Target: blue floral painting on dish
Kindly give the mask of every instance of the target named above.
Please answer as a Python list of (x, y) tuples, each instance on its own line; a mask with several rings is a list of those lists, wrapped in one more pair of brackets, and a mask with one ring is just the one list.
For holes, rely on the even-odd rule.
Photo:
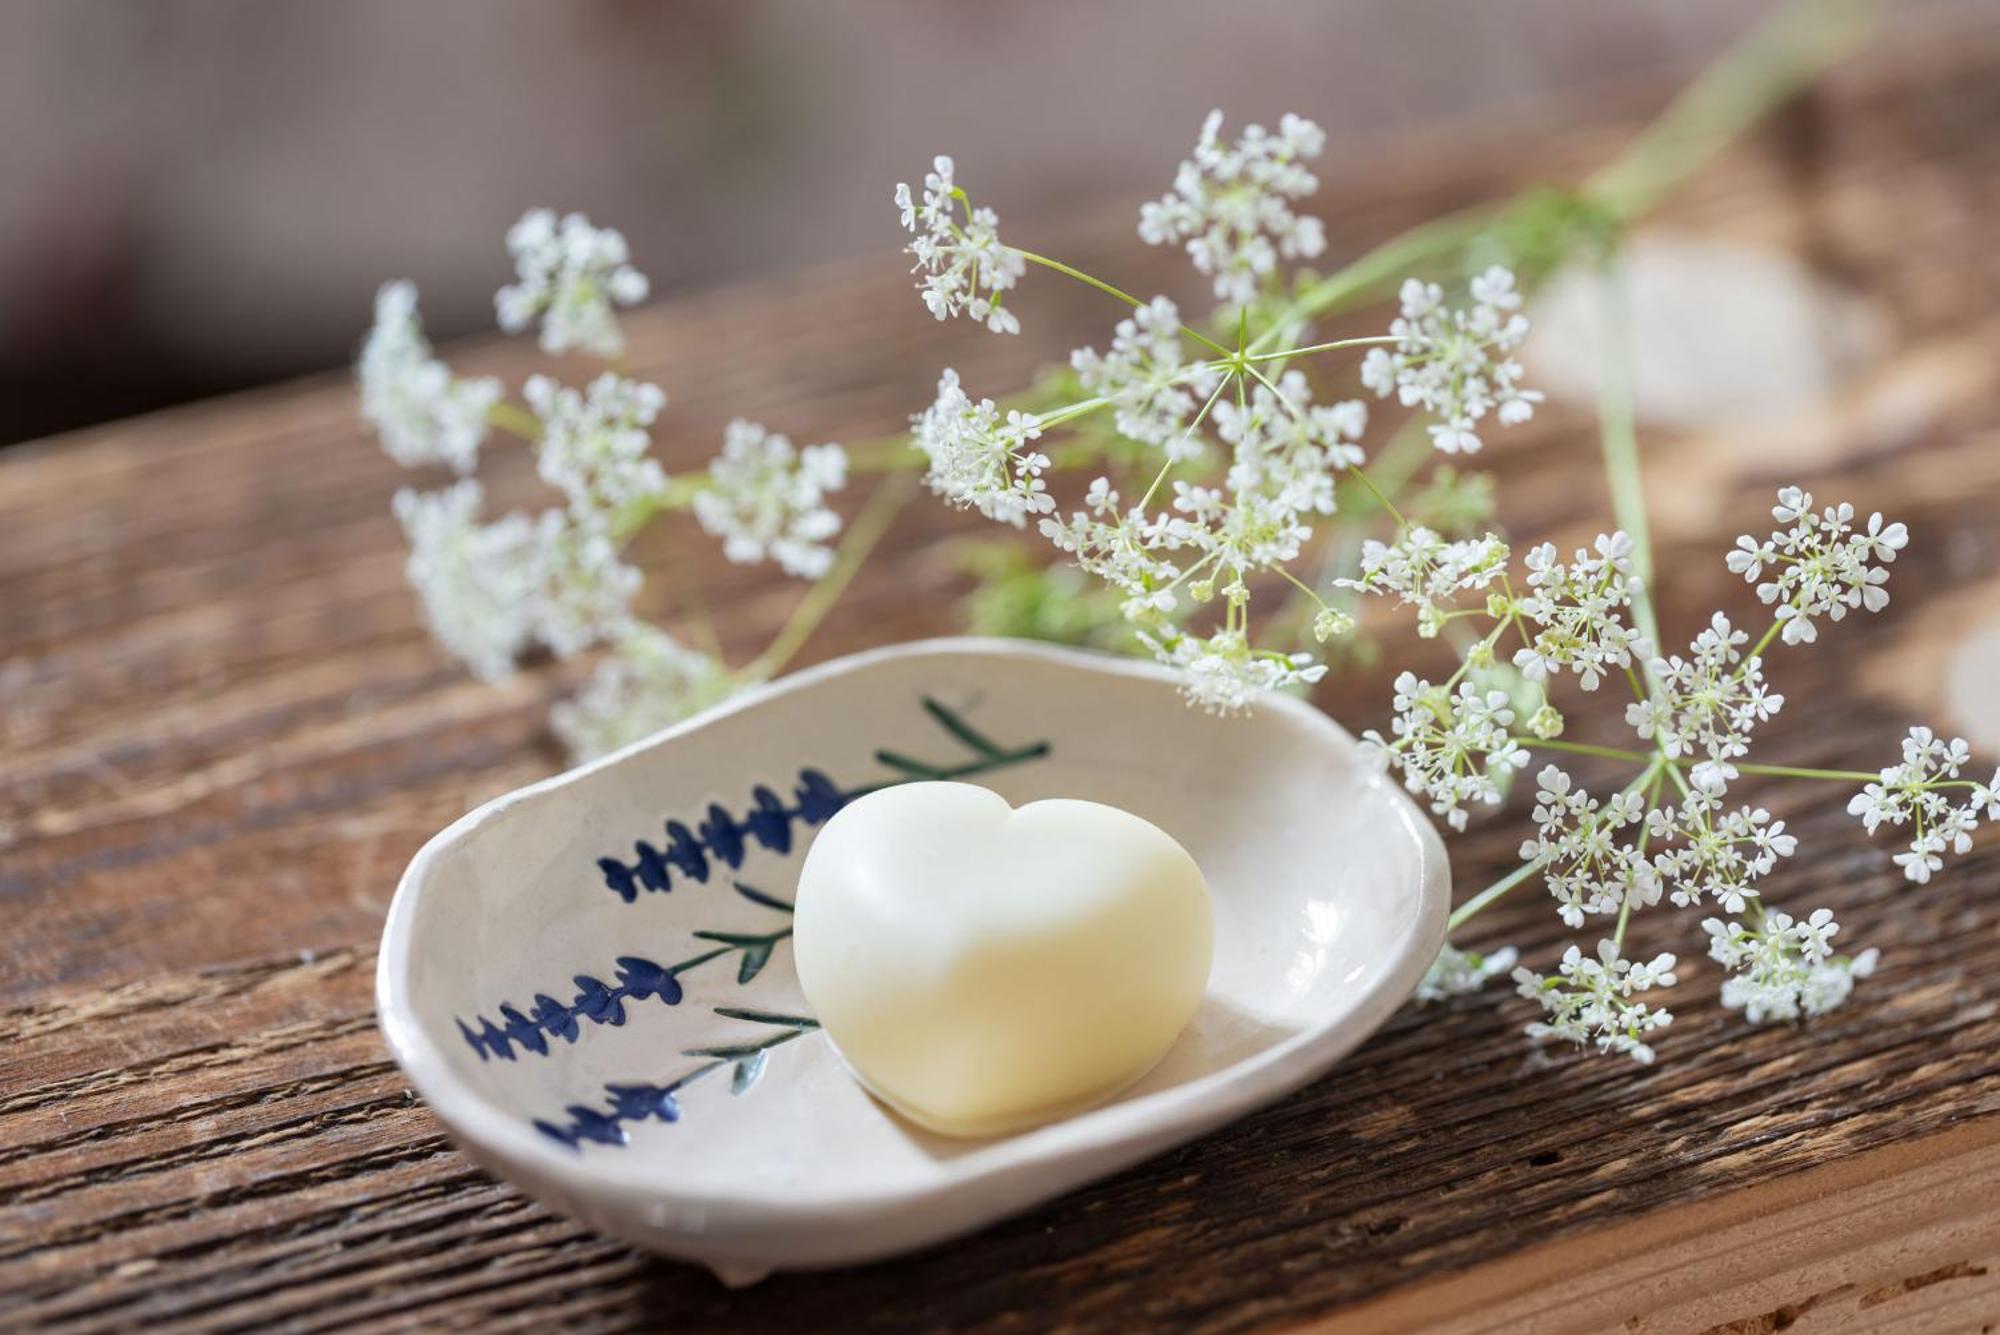
[[(920, 702), (926, 715), (963, 753), (958, 759), (934, 763), (882, 748), (873, 756), (888, 775), (845, 788), (817, 768), (801, 767), (787, 799), (767, 784), (756, 784), (739, 812), (713, 800), (699, 816), (666, 817), (661, 841), (636, 840), (632, 860), (603, 855), (595, 865), (604, 886), (626, 904), (691, 883), (703, 886), (724, 868), (735, 897), (774, 913), (789, 915), (793, 905), (734, 876), (759, 850), (788, 858), (801, 843), (800, 835), (826, 822), (847, 803), (869, 792), (911, 781), (964, 779), (1041, 759), (1052, 749), (1046, 740), (1010, 747), (998, 745), (938, 700), (926, 697)], [(680, 1006), (686, 994), (680, 976), (710, 963), (736, 959), (735, 985), (752, 985), (792, 931), (788, 923), (765, 931), (708, 929), (693, 931), (688, 957), (666, 965), (637, 954), (615, 955), (608, 969), (573, 974), (568, 986), (534, 994), (525, 1005), (506, 999), (457, 1024), (460, 1034), (482, 1061), (544, 1058), (577, 1041), (586, 1026), (618, 1026), (655, 1008)], [(694, 1083), (728, 1067), (734, 1094), (755, 1087), (773, 1050), (819, 1027), (810, 1017), (747, 1007), (715, 1006), (714, 1016), (755, 1027), (740, 1039), (683, 1049), (690, 1066), (662, 1083), (646, 1081), (606, 1083), (596, 1104), (568, 1104), (559, 1120), (535, 1119), (537, 1130), (574, 1150), (587, 1144), (624, 1145), (632, 1124), (679, 1120), (679, 1094)]]

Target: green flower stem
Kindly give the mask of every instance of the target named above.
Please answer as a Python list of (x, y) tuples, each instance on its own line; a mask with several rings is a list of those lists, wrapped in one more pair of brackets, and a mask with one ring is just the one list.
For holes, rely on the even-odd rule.
[(839, 547), (834, 567), (811, 587), (768, 647), (743, 670), (750, 680), (765, 681), (783, 669), (834, 606), (902, 508), (915, 496), (919, 479), (912, 470), (891, 474), (876, 488), (853, 521)]
[(1848, 782), (1879, 782), (1881, 775), (1875, 772), (1824, 769), (1743, 763), (1737, 763), (1736, 768), (1743, 773), (1763, 776), (1801, 778)]
[(612, 522), (611, 537), (621, 547), (659, 514), (689, 508), (694, 498), (707, 483), (706, 471), (668, 476), (663, 490), (633, 502), (620, 511)]
[[(1457, 930), (1460, 926), (1520, 884), (1545, 865), (1545, 859), (1537, 859), (1522, 865), (1482, 891), (1452, 913), (1448, 921), (1448, 933)], [(1646, 770), (1627, 784), (1623, 792), (1630, 792), (1648, 784), (1655, 783), (1662, 770), (1672, 773), (1672, 765), (1663, 763), (1663, 758), (1656, 757)]]
[(1789, 0), (1705, 69), (1617, 160), (1589, 178), (1584, 193), (1619, 220), (1629, 220), (1650, 211), (1674, 187), (1777, 107), (1804, 89), (1853, 50), (1875, 29), (1886, 6), (1878, 0)]
[(1654, 753), (1650, 753), (1597, 745), (1521, 736), (1516, 736), (1509, 739), (1531, 750), (1540, 748), (1597, 757), (1630, 761), (1636, 763), (1645, 762), (1653, 758)]
[[(1578, 199), (1585, 212), (1596, 214), (1615, 231), (1649, 212), (1679, 184), (1771, 112), (1804, 89), (1854, 49), (1873, 31), (1885, 6), (1878, 0), (1790, 0), (1704, 71), (1620, 156), (1587, 180)], [(1305, 288), (1249, 349), (1262, 353), (1283, 326), (1370, 298), (1401, 280), (1410, 270), (1458, 255), (1497, 225), (1547, 202), (1545, 196), (1470, 208), (1398, 234), (1331, 275)]]
[(1602, 352), (1599, 391), (1600, 442), (1616, 523), (1634, 540), (1634, 571), (1640, 581), (1640, 589), (1632, 604), (1637, 628), (1658, 653), (1661, 645), (1652, 597), (1654, 566), (1637, 441), (1631, 375), (1630, 309), (1622, 282), (1607, 262), (1599, 277)]
[[(1242, 362), (1247, 363), (1286, 360), (1328, 351), (1382, 344), (1395, 344), (1404, 340), (1396, 336), (1382, 335), (1357, 337), (1257, 354), (1244, 353), (1241, 357)], [(1237, 364), (1236, 357), (1210, 364), (1214, 370), (1229, 370)]]
[(700, 647), (719, 663), (725, 660), (724, 650), (710, 606), (691, 565), (681, 559), (680, 535), (673, 531), (674, 526), (668, 526), (666, 540), (670, 548), (666, 565), (677, 598), (686, 609)]
[(508, 432), (531, 442), (540, 441), (542, 434), (541, 420), (533, 413), (514, 404), (502, 401), (492, 404), (487, 411), (487, 421), (491, 426)]
[(1454, 931), (1542, 868), (1544, 862), (1537, 860), (1523, 864), (1507, 875), (1486, 888), (1451, 913), (1446, 931)]
[[(1645, 807), (1649, 812), (1655, 805), (1662, 780), (1663, 767), (1670, 762), (1662, 755), (1656, 755), (1646, 773), (1647, 793)], [(1622, 903), (1615, 926), (1613, 940), (1614, 947), (1621, 955), (1632, 907), (1632, 900), (1628, 895)], [(1649, 832), (1642, 822), (1637, 847), (1640, 854), (1644, 853)]]
[[(1045, 267), (1068, 276), (1135, 308), (1143, 307), (1146, 303), (1126, 292), (1060, 261), (1016, 247), (1007, 247), (1025, 261)], [(1224, 357), (1232, 356), (1232, 350), (1189, 326), (1181, 325), (1182, 331), (1197, 342)]]

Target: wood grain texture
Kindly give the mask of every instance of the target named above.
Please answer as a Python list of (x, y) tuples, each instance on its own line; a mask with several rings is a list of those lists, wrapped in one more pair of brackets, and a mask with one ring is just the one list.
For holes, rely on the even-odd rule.
[[(469, 1165), (407, 1089), (372, 1028), (372, 948), (395, 876), (423, 840), (470, 807), (557, 767), (543, 716), (573, 675), (545, 666), (496, 688), (471, 682), (432, 649), (415, 617), (387, 498), (403, 478), (363, 436), (345, 380), (334, 376), (72, 436), (0, 455), (0, 896), (0, 1324), (71, 1329), (328, 1329), (369, 1323), (547, 1329), (1257, 1329), (1331, 1317), (1642, 1221), (1760, 1191), (1831, 1163), (1884, 1164), (1873, 1182), (1942, 1161), (1925, 1147), (2000, 1118), (2000, 845), (1989, 841), (1927, 890), (1907, 886), (1821, 788), (1779, 782), (1758, 791), (1805, 849), (1771, 886), (1780, 903), (1833, 906), (1853, 938), (1882, 946), (1885, 964), (1850, 1007), (1805, 1034), (1748, 1030), (1718, 1007), (1713, 967), (1690, 964), (1655, 1068), (1524, 1047), (1520, 1004), (1487, 998), (1399, 1016), (1328, 1079), (1241, 1124), (964, 1242), (898, 1262), (727, 1293), (701, 1272), (645, 1258), (542, 1211)], [(2000, 55), (1990, 42), (1878, 57), (1703, 176), (1672, 207), (1667, 224), (1792, 249), (1869, 296), (1894, 332), (1891, 352), (1813, 419), (1649, 438), (1670, 629), (1749, 603), (1718, 557), (1729, 536), (1761, 522), (1772, 486), (1793, 477), (1907, 519), (1916, 533), (1884, 617), (1836, 628), (1824, 654), (1780, 656), (1771, 671), (1789, 700), (1758, 758), (1807, 765), (1878, 765), (1907, 722), (1938, 706), (1918, 674), (1879, 665), (1934, 661), (1965, 627), (1922, 607), (2000, 577), (2000, 249)], [(1114, 318), (1094, 294), (1031, 284), (1019, 341), (929, 322), (887, 261), (654, 309), (633, 322), (634, 364), (674, 396), (662, 426), (671, 464), (699, 457), (738, 412), (814, 440), (894, 430), (946, 363), (997, 390)], [(1344, 255), (1417, 219), (1603, 160), (1627, 124), (1555, 126), (1532, 142), (1461, 139), (1329, 173), (1329, 242)], [(955, 517), (930, 504), (910, 509), (808, 657), (953, 629)], [(1585, 540), (1605, 514), (1587, 418), (1557, 408), (1492, 451), (1513, 529)], [(1138, 252), (1122, 204), (1035, 237), (1143, 290), (1185, 288), (1172, 257)], [(689, 550), (738, 655), (758, 650), (791, 608), (797, 589)], [(1546, 901), (1525, 894), (1481, 920), (1478, 935), (1546, 962), (1560, 936)], [(1923, 1254), (1867, 1310), (1884, 1319), (1936, 1298), (1980, 1258)], [(1483, 823), (1451, 845), (1458, 884), (1476, 888), (1510, 863), (1520, 826)], [(1355, 672), (1326, 693), (1327, 707), (1356, 727), (1380, 722), (1387, 696), (1380, 672)], [(1695, 913), (1642, 918), (1635, 947), (1691, 950)], [(497, 450), (488, 482), (503, 502), (532, 491), (527, 461)], [(463, 350), (468, 369), (518, 376), (523, 349), (492, 343)], [(1701, 1288), (1699, 1268), (1663, 1278), (1650, 1303)]]

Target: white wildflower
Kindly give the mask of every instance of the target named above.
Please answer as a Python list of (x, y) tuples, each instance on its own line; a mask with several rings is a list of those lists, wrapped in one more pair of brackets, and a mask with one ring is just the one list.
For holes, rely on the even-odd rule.
[(1595, 690), (1609, 667), (1629, 668), (1635, 655), (1651, 655), (1645, 641), (1621, 620), (1619, 613), (1639, 595), (1642, 584), (1632, 572), (1633, 540), (1622, 531), (1596, 537), (1594, 551), (1577, 550), (1572, 564), (1561, 563), (1554, 545), (1545, 543), (1531, 550), (1525, 558), (1530, 592), (1517, 601), (1518, 612), (1536, 627), (1528, 645), (1515, 653), (1513, 662), (1530, 680), (1539, 682), (1565, 669), (1575, 672), (1584, 690)]
[(1614, 915), (1628, 907), (1648, 907), (1659, 901), (1660, 881), (1642, 854), (1617, 838), (1621, 830), (1638, 828), (1644, 808), (1643, 797), (1635, 790), (1618, 793), (1600, 803), (1581, 788), (1574, 788), (1570, 776), (1552, 764), (1540, 771), (1534, 814), (1535, 836), (1522, 844), (1518, 853), (1523, 860), (1540, 864), (1552, 895), (1559, 901), (1562, 920), (1572, 928), (1582, 927), (1587, 914)]
[(552, 725), (577, 763), (600, 756), (662, 729), (730, 697), (746, 684), (711, 656), (686, 647), (659, 629), (634, 623), (625, 629), (585, 686), (573, 699), (556, 704), (551, 713)]
[(1403, 405), (1422, 408), (1441, 420), (1428, 428), (1435, 447), (1445, 453), (1474, 453), (1483, 445), (1475, 428), (1491, 412), (1503, 427), (1528, 421), (1542, 393), (1521, 388), (1523, 369), (1514, 356), (1526, 338), (1529, 322), (1518, 310), (1522, 300), (1510, 272), (1495, 265), (1471, 282), (1472, 309), (1456, 310), (1446, 306), (1442, 287), (1409, 278), (1400, 292), (1401, 312), (1389, 329), (1397, 341), (1392, 348), (1373, 347), (1362, 361), (1361, 376), (1365, 386), (1384, 397), (1395, 394)]
[[(1879, 780), (1869, 784), (1849, 801), (1848, 812), (1859, 817), (1871, 835), (1884, 823), (1896, 827), (1913, 825), (1913, 836), (1907, 849), (1892, 858), (1911, 882), (1923, 884), (1942, 867), (1944, 853), (1962, 855), (1971, 849), (1973, 832), (1985, 821), (2000, 819), (2000, 802), (1996, 802), (1995, 790), (2000, 788), (2000, 772), (1990, 784), (1969, 784), (1960, 780), (1961, 771), (1970, 763), (1970, 748), (1962, 737), (1947, 741), (1922, 726), (1912, 728), (1902, 744), (1903, 762), (1881, 769)], [(1954, 802), (1951, 793), (1964, 788), (1969, 796), (1962, 806)]]
[(1701, 924), (1710, 937), (1709, 956), (1731, 973), (1720, 991), (1723, 1006), (1743, 1011), (1750, 1024), (1797, 1021), (1801, 1016), (1820, 1016), (1839, 1007), (1849, 997), (1855, 980), (1871, 976), (1878, 962), (1878, 952), (1871, 948), (1853, 957), (1833, 956), (1831, 942), (1840, 929), (1829, 910), (1822, 907), (1800, 922), (1777, 910), (1766, 910), (1755, 927), (1708, 918)]
[(1217, 715), (1245, 712), (1263, 692), (1314, 685), (1323, 678), (1327, 668), (1304, 654), (1285, 654), (1253, 648), (1241, 632), (1224, 630), (1207, 637), (1181, 633), (1158, 639), (1141, 631), (1140, 637), (1160, 662), (1182, 673), (1182, 690), (1190, 701)]
[(1055, 514), (1041, 520), (1039, 530), (1058, 549), (1074, 556), (1080, 569), (1097, 576), (1127, 596), (1122, 614), (1137, 625), (1164, 627), (1165, 616), (1179, 605), (1173, 588), (1182, 582), (1182, 573), (1173, 556), (1186, 548), (1191, 525), (1183, 518), (1163, 515), (1152, 519), (1137, 507), (1122, 511), (1120, 495), (1105, 477), (1094, 479), (1085, 496), (1085, 507), (1065, 519)]
[(939, 321), (963, 312), (997, 333), (1019, 333), (1018, 319), (1004, 307), (1002, 293), (1014, 287), (1026, 266), (1020, 254), (1000, 241), (997, 215), (989, 208), (974, 208), (955, 182), (953, 159), (938, 155), (918, 201), (907, 184), (896, 186), (895, 199), (903, 226), (917, 235), (906, 249), (917, 261), (916, 269), (925, 275), (919, 286), (926, 306)]
[(1796, 850), (1797, 842), (1782, 820), (1773, 820), (1767, 810), (1747, 806), (1724, 810), (1720, 788), (1693, 789), (1679, 805), (1654, 809), (1646, 815), (1648, 836), (1661, 842), (1651, 861), (1675, 905), (1685, 907), (1707, 898), (1733, 914), (1743, 912), (1747, 903), (1759, 896), (1755, 883)]
[(557, 657), (568, 657), (623, 633), (631, 620), (631, 603), (644, 579), (639, 571), (620, 559), (617, 547), (605, 528), (593, 522), (578, 522), (563, 510), (549, 509), (535, 516), (528, 574), (532, 582), (528, 609), (534, 633)]
[(1431, 812), (1445, 817), (1453, 829), (1464, 830), (1468, 821), (1467, 803), (1497, 805), (1502, 798), (1502, 783), (1527, 762), (1527, 754), (1508, 734), (1515, 717), (1505, 690), (1480, 691), (1469, 681), (1459, 683), (1456, 693), (1422, 680), (1406, 670), (1395, 680), (1393, 742), (1371, 730), (1363, 735), (1364, 744), (1378, 759), (1401, 770), (1407, 790), (1431, 798)]
[(550, 209), (534, 209), (523, 215), (507, 233), (506, 245), (516, 264), (517, 283), (499, 289), (494, 302), (500, 327), (516, 334), (541, 317), (540, 347), (552, 355), (578, 349), (607, 357), (623, 352), (624, 342), (613, 305), (631, 305), (647, 297), (649, 280), (630, 265), (626, 240), (617, 230), (594, 227), (583, 214), (572, 213), (560, 218)]
[(1742, 662), (1739, 650), (1748, 637), (1733, 628), (1724, 613), (1716, 612), (1709, 626), (1693, 640), (1688, 660), (1677, 655), (1653, 659), (1650, 669), (1658, 690), (1651, 698), (1627, 706), (1626, 719), (1642, 739), (1655, 741), (1668, 758), (1690, 755), (1704, 755), (1707, 760), (1693, 767), (1693, 778), (1700, 787), (1719, 788), (1738, 777), (1731, 761), (1746, 754), (1752, 729), (1782, 708), (1784, 697), (1766, 690), (1758, 657)]
[(1056, 506), (1042, 479), (1051, 461), (1029, 444), (1042, 434), (1037, 417), (1011, 410), (1003, 416), (991, 399), (973, 401), (962, 391), (956, 371), (947, 368), (939, 381), (937, 398), (925, 412), (913, 418), (914, 443), (929, 461), (928, 481), (932, 490), (956, 505), (973, 507), (989, 518), (1021, 527), (1029, 515), (1050, 513)]
[(1416, 988), (1415, 997), (1421, 1003), (1435, 1002), (1479, 991), (1492, 978), (1509, 973), (1518, 963), (1518, 951), (1509, 945), (1484, 954), (1461, 950), (1447, 943)]
[(1656, 1057), (1647, 1036), (1672, 1024), (1671, 1012), (1633, 1000), (1639, 993), (1675, 984), (1676, 956), (1663, 953), (1644, 965), (1622, 958), (1612, 940), (1601, 940), (1595, 959), (1584, 955), (1577, 945), (1567, 947), (1557, 976), (1547, 977), (1522, 967), (1513, 972), (1519, 994), (1539, 1002), (1546, 1018), (1525, 1027), (1529, 1037), (1538, 1040), (1554, 1038), (1628, 1055), (1642, 1064), (1651, 1064)]
[(444, 490), (427, 494), (404, 488), (395, 495), (393, 506), (411, 547), (406, 569), (436, 640), (482, 679), (493, 680), (507, 675), (534, 635), (534, 524), (518, 512), (486, 526), (478, 522), (483, 493), (477, 481), (463, 480)]
[(1389, 544), (1370, 538), (1363, 543), (1358, 578), (1336, 579), (1335, 584), (1367, 593), (1394, 594), (1404, 604), (1414, 604), (1418, 610), (1419, 635), (1432, 638), (1442, 630), (1457, 594), (1485, 588), (1504, 573), (1509, 557), (1508, 545), (1490, 533), (1480, 538), (1449, 543), (1429, 528), (1413, 524), (1402, 529)]
[(1165, 447), (1168, 458), (1183, 459), (1199, 453), (1201, 442), (1187, 428), (1188, 421), (1216, 387), (1221, 377), (1200, 360), (1189, 362), (1184, 355), (1178, 308), (1166, 297), (1157, 297), (1117, 324), (1109, 353), (1101, 354), (1091, 347), (1074, 350), (1070, 361), (1085, 391), (1111, 401), (1118, 431), (1135, 440)]
[(1223, 117), (1219, 109), (1207, 116), (1191, 158), (1180, 165), (1172, 193), (1142, 207), (1138, 231), (1147, 244), (1183, 243), (1197, 271), (1211, 277), (1216, 298), (1240, 304), (1254, 299), (1260, 281), (1274, 271), (1278, 259), (1312, 258), (1325, 248), (1324, 228), (1317, 218), (1297, 216), (1290, 205), (1318, 189), (1318, 180), (1302, 163), (1322, 152), (1326, 136), (1314, 122), (1287, 113), (1274, 134), (1255, 124), (1248, 126), (1233, 146), (1219, 140)]
[[(1908, 531), (1902, 522), (1885, 524), (1880, 513), (1871, 514), (1865, 529), (1855, 529), (1853, 505), (1843, 503), (1814, 512), (1812, 495), (1795, 486), (1782, 489), (1771, 514), (1784, 527), (1760, 541), (1744, 534), (1727, 557), (1728, 568), (1756, 585), (1759, 598), (1766, 604), (1777, 604), (1776, 616), (1786, 645), (1813, 641), (1818, 636), (1814, 618), (1824, 616), (1837, 623), (1854, 607), (1877, 612), (1889, 602), (1886, 567), (1907, 544)], [(1776, 577), (1757, 583), (1767, 569)]]
[(724, 540), (724, 553), (732, 562), (749, 563), (774, 558), (783, 570), (800, 578), (817, 579), (832, 567), (835, 552), (826, 542), (841, 530), (841, 518), (824, 503), (827, 496), (845, 486), (847, 465), (846, 452), (837, 444), (818, 444), (796, 450), (787, 436), (770, 432), (760, 424), (737, 418), (726, 427), (724, 449), (710, 464), (708, 483), (692, 502), (696, 518), (707, 532)]
[(475, 468), (479, 449), (488, 434), (488, 412), (502, 398), (501, 382), (493, 378), (455, 379), (446, 365), (434, 357), (418, 317), (416, 288), (406, 281), (386, 283), (377, 291), (374, 320), (358, 361), (362, 414), (377, 430), (386, 453), (405, 468), (440, 462), (462, 475)]
[(606, 372), (591, 382), (585, 394), (539, 374), (528, 379), (523, 395), (542, 422), (542, 435), (536, 447), (539, 476), (566, 494), (573, 514), (580, 522), (609, 524), (624, 508), (656, 498), (667, 486), (659, 461), (649, 456), (651, 441), (649, 430), (667, 400), (660, 388)]

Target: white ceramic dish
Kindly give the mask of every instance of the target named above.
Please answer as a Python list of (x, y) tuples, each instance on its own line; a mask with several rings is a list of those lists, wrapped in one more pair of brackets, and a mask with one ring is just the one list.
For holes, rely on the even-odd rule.
[[(1183, 703), (1169, 674), (1148, 664), (1017, 642), (943, 639), (862, 654), (801, 673), (590, 765), (490, 802), (432, 839), (408, 867), (388, 916), (377, 973), (381, 1026), (412, 1083), (477, 1160), (551, 1206), (651, 1250), (704, 1264), (730, 1282), (878, 1258), (962, 1234), (1197, 1136), (1312, 1081), (1369, 1034), (1407, 997), (1442, 943), (1450, 896), (1447, 863), (1427, 819), (1359, 755), (1353, 738), (1310, 705), (1273, 697), (1246, 718), (1215, 719)], [(790, 966), (787, 907), (810, 834), (854, 791), (904, 778), (944, 776), (986, 784), (1015, 803), (1063, 795), (1120, 805), (1163, 827), (1196, 856), (1216, 897), (1216, 960), (1207, 997), (1178, 1044), (1151, 1074), (1108, 1104), (1028, 1132), (976, 1142), (937, 1138), (897, 1118), (859, 1089), (806, 1015)]]

